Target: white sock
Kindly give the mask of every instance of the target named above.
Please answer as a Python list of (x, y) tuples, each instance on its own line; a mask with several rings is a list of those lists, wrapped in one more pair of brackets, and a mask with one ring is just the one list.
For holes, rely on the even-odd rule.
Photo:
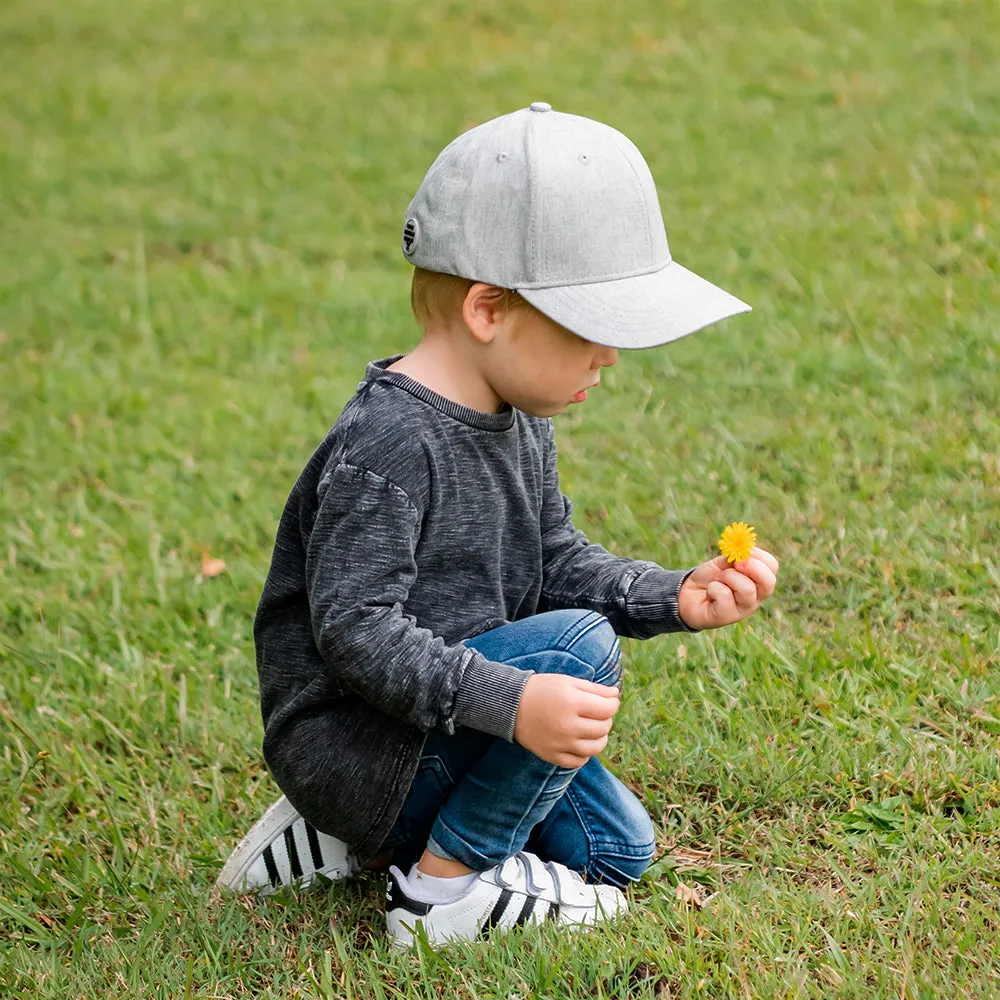
[(417, 901), (431, 904), (453, 902), (467, 894), (478, 877), (479, 872), (472, 872), (468, 874), (450, 878), (433, 876), (420, 871), (417, 863), (414, 863), (407, 877), (411, 894)]

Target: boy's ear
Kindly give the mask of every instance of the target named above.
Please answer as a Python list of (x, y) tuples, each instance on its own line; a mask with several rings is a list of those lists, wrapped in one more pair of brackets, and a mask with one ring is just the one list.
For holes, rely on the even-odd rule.
[(477, 281), (471, 286), (464, 299), (462, 310), (463, 320), (476, 339), (485, 344), (491, 342), (496, 335), (499, 325), (505, 318), (507, 313), (503, 306), (505, 289)]

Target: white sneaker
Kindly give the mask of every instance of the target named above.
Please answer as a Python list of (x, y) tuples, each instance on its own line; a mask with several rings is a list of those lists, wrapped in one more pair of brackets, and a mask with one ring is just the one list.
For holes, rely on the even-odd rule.
[(389, 872), (386, 917), (391, 943), (400, 949), (412, 946), (417, 925), (422, 925), (431, 944), (485, 937), (495, 929), (502, 931), (529, 923), (539, 924), (548, 920), (565, 925), (591, 925), (601, 920), (612, 919), (627, 911), (625, 894), (613, 886), (585, 884), (579, 875), (559, 863), (543, 861), (533, 854), (521, 852), (494, 868), (480, 874), (468, 892), (453, 902), (428, 904), (411, 898), (412, 886), (406, 876), (394, 865)]
[(287, 885), (307, 886), (320, 874), (332, 880), (349, 877), (359, 870), (357, 860), (344, 842), (320, 832), (302, 818), (283, 795), (250, 830), (231, 855), (216, 882), (217, 887), (239, 892), (252, 891), (265, 895)]

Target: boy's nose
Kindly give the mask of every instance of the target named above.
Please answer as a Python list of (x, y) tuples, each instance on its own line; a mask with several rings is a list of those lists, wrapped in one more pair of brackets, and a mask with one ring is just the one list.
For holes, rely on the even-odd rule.
[(599, 361), (600, 366), (612, 366), (616, 364), (618, 359), (618, 348), (606, 347)]

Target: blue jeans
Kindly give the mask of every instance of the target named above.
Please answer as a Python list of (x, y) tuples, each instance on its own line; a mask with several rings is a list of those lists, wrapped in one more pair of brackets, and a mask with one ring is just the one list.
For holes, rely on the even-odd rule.
[[(392, 849), (394, 861), (405, 869), (428, 847), (435, 855), (460, 861), (471, 869), (485, 871), (523, 849), (565, 865), (595, 882), (602, 881), (621, 887), (641, 877), (655, 850), (653, 824), (635, 795), (594, 757), (579, 769), (559, 767), (542, 760), (518, 744), (460, 726), (452, 736), (435, 729), (428, 736), (417, 773), (403, 807), (383, 847)], [(488, 658), (539, 673), (561, 673), (607, 685), (621, 685), (619, 641), (607, 619), (593, 611), (563, 610), (544, 613), (488, 631), (465, 642)]]

